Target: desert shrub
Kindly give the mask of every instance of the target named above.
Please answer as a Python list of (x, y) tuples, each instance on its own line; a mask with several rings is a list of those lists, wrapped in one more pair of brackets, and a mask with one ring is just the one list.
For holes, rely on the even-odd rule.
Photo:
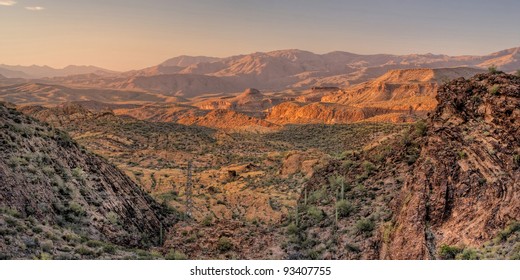
[(37, 234), (43, 232), (43, 229), (40, 227), (36, 226), (32, 228), (32, 231)]
[(500, 86), (498, 85), (494, 85), (488, 88), (488, 93), (495, 95), (497, 94), (500, 89)]
[(201, 223), (203, 226), (208, 227), (212, 225), (213, 223), (213, 219), (212, 215), (209, 214), (205, 216)]
[(357, 253), (361, 252), (361, 249), (355, 244), (348, 243), (344, 246), (346, 247), (344, 248), (350, 252)]
[(464, 250), (458, 247), (446, 245), (442, 245), (440, 248), (439, 253), (439, 257), (442, 259), (447, 260), (451, 260), (455, 259), (457, 255), (463, 251)]
[(330, 186), (333, 187), (338, 187), (345, 184), (345, 178), (343, 176), (337, 175), (339, 176), (332, 176), (328, 178)]
[(41, 171), (48, 176), (50, 176), (56, 173), (55, 172), (55, 171), (52, 165), (46, 165), (42, 167), (41, 166)]
[(107, 253), (108, 254), (114, 254), (116, 251), (116, 247), (112, 244), (105, 244), (103, 247), (103, 252)]
[(17, 220), (10, 217), (5, 217), (5, 221), (8, 226), (12, 227), (16, 227), (18, 225), (18, 221)]
[(218, 241), (217, 245), (217, 249), (221, 252), (226, 252), (232, 249), (233, 247), (233, 245), (230, 239), (226, 237), (221, 237)]
[(516, 71), (516, 76), (520, 77), (520, 69)]
[(354, 165), (354, 162), (351, 160), (347, 159), (343, 161), (342, 166), (343, 168), (348, 169)]
[(65, 147), (72, 147), (76, 145), (74, 141), (70, 136), (70, 135), (63, 131), (57, 130), (55, 132), (55, 138), (60, 146)]
[(8, 161), (8, 165), (13, 168), (15, 168), (19, 166), (26, 166), (28, 165), (28, 161), (25, 158), (13, 156)]
[(91, 256), (95, 254), (95, 252), (94, 251), (87, 248), (83, 246), (80, 247), (75, 249), (75, 252), (83, 256)]
[(370, 174), (371, 173), (376, 169), (375, 165), (372, 162), (366, 161), (365, 160), (362, 164), (362, 166), (366, 173)]
[(96, 240), (90, 240), (86, 242), (86, 245), (91, 248), (95, 248), (100, 247), (103, 245), (103, 242)]
[(475, 260), (479, 259), (477, 255), (477, 252), (473, 250), (468, 248), (469, 249), (464, 249), (462, 252), (457, 255), (456, 254), (456, 259), (459, 260)]
[(187, 256), (183, 253), (172, 249), (170, 252), (165, 255), (165, 259), (170, 260), (186, 260), (187, 258)]
[(519, 168), (520, 166), (520, 156), (519, 154), (515, 154), (514, 156), (513, 154), (513, 161), (514, 165), (518, 166)]
[(39, 259), (42, 260), (52, 260), (52, 256), (48, 253), (42, 252), (40, 255)]
[(495, 241), (498, 243), (498, 242), (502, 242), (507, 240), (513, 233), (520, 231), (520, 222), (515, 222), (517, 221), (513, 222), (500, 232), (498, 234)]
[(327, 190), (324, 188), (321, 189), (316, 191), (312, 193), (309, 197), (309, 202), (313, 203), (314, 202), (321, 202), (326, 198), (327, 194)]
[(323, 218), (323, 214), (322, 210), (314, 206), (310, 206), (307, 211), (308, 214), (311, 218), (312, 219), (317, 222), (321, 221)]
[(81, 205), (75, 202), (71, 202), (69, 205), (69, 207), (70, 211), (74, 213), (75, 215), (80, 216), (84, 214), (84, 211)]
[(346, 217), (350, 215), (355, 209), (354, 205), (348, 201), (343, 199), (344, 200), (341, 200), (336, 203), (336, 207), (338, 212), (338, 216), (341, 217)]
[(114, 225), (118, 223), (118, 215), (114, 212), (110, 211), (112, 212), (107, 213), (106, 217), (108, 221), (112, 224), (114, 224)]
[(308, 258), (311, 260), (318, 260), (318, 259), (320, 256), (319, 252), (318, 252), (314, 250), (310, 250), (307, 254)]
[(421, 121), (416, 122), (415, 127), (415, 131), (417, 135), (421, 136), (425, 136), (427, 132), (427, 125), (425, 121), (423, 120), (419, 120)]
[(85, 178), (85, 173), (82, 168), (78, 167), (72, 169), (71, 173), (73, 177), (80, 181), (83, 181)]
[(499, 73), (498, 69), (496, 65), (492, 65), (488, 67), (488, 72), (491, 74), (495, 74)]
[(289, 235), (296, 235), (298, 232), (298, 228), (296, 224), (295, 223), (291, 223), (287, 226), (286, 231), (286, 233)]
[(50, 240), (46, 240), (41, 242), (40, 243), (40, 248), (45, 252), (51, 252), (53, 250), (54, 246), (53, 242)]
[(152, 183), (151, 185), (151, 189), (154, 190), (155, 190), (156, 186), (157, 186), (157, 182), (155, 177), (155, 173), (151, 173), (150, 178)]
[(361, 219), (356, 222), (355, 226), (358, 233), (369, 233), (373, 231), (375, 227), (375, 223), (372, 220), (368, 219)]

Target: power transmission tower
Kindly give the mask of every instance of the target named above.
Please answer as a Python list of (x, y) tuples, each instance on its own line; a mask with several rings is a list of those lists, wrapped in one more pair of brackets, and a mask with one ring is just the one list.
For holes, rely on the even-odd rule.
[(186, 213), (187, 217), (191, 217), (192, 213), (193, 202), (192, 199), (192, 169), (191, 171), (192, 165), (192, 159), (188, 160), (187, 172), (186, 189), (185, 193), (186, 197)]

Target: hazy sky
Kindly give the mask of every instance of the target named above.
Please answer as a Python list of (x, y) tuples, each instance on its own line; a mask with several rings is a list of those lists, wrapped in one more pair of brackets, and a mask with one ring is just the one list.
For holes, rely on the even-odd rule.
[(253, 52), (295, 48), (321, 53), (339, 50), (365, 54), (378, 53), (404, 54), (411, 53), (484, 54), (520, 45), (520, 1), (516, 0), (370, 0), (358, 1), (336, 0), (147, 0), (13, 0), (0, 0), (0, 63), (28, 65), (34, 64), (61, 67), (71, 64), (94, 65), (116, 70), (129, 70), (157, 64), (168, 58), (184, 54), (193, 55), (226, 56)]

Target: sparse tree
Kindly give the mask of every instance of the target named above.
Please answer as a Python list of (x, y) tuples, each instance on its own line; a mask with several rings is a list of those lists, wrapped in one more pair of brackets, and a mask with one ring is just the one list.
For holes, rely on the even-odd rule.
[(497, 74), (499, 72), (497, 66), (493, 64), (494, 65), (489, 66), (488, 68), (488, 72), (491, 74)]

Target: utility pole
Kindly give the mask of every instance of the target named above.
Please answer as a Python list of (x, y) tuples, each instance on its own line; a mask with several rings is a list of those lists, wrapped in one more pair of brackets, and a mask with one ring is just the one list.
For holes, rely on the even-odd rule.
[(192, 164), (192, 159), (188, 160), (187, 171), (186, 189), (185, 193), (186, 197), (186, 215), (191, 218), (192, 212), (192, 185), (192, 170), (191, 172)]

